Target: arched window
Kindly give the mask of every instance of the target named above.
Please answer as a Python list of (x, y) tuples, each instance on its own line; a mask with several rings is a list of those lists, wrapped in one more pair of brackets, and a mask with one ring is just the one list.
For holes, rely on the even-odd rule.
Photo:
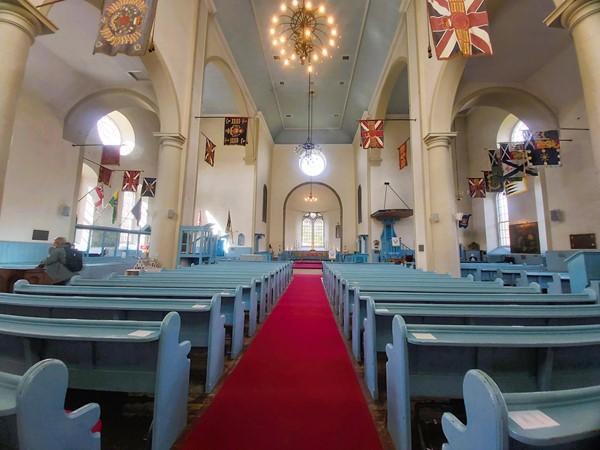
[(324, 222), (323, 217), (320, 213), (312, 212), (304, 214), (302, 222), (301, 243), (302, 247), (313, 249), (318, 248), (324, 248)]
[[(97, 131), (101, 141), (105, 145), (121, 145), (120, 155), (123, 156), (129, 155), (133, 150), (135, 146), (135, 134), (132, 126), (128, 119), (121, 113), (117, 111), (113, 111), (98, 120), (97, 125)], [(116, 226), (120, 228), (131, 230), (137, 227), (138, 223), (132, 212), (133, 207), (136, 205), (138, 192), (120, 192), (119, 198), (120, 220), (117, 220)], [(148, 198), (142, 198), (141, 211), (139, 225), (140, 229), (147, 224), (148, 214)], [(105, 199), (110, 199), (114, 192), (105, 192)], [(120, 180), (113, 184), (120, 185)]]
[(519, 120), (515, 125), (512, 131), (511, 136), (511, 142), (521, 142), (526, 140), (524, 134), (524, 132), (530, 131), (526, 124), (522, 121)]
[(506, 196), (504, 192), (497, 193), (496, 202), (497, 218), (498, 240), (499, 246), (510, 246), (509, 220), (507, 200)]

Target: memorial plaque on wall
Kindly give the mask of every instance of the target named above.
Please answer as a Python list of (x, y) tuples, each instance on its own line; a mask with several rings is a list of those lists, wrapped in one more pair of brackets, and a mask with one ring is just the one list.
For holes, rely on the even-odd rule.
[(596, 241), (594, 233), (590, 233), (586, 234), (574, 234), (570, 235), (570, 243), (571, 249), (596, 249)]
[(539, 231), (537, 222), (527, 222), (529, 223), (524, 223), (509, 225), (510, 241), (510, 249), (511, 253), (540, 254)]

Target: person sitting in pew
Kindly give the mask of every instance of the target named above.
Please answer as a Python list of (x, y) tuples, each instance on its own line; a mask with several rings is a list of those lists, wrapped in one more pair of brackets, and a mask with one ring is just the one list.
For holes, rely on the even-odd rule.
[(53, 281), (53, 285), (67, 285), (72, 277), (79, 272), (72, 272), (67, 266), (67, 251), (71, 251), (71, 244), (63, 237), (56, 237), (53, 242), (52, 247), (50, 247), (48, 256), (39, 263), (38, 268), (44, 268), (46, 273)]

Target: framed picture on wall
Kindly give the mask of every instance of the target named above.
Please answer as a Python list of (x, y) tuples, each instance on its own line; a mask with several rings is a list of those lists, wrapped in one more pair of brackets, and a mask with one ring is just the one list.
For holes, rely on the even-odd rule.
[(596, 249), (596, 239), (594, 233), (590, 233), (586, 234), (570, 234), (570, 243), (571, 249)]
[(527, 223), (514, 224), (509, 225), (510, 241), (510, 249), (511, 253), (517, 253), (540, 254), (540, 248), (538, 224), (537, 222), (529, 222)]

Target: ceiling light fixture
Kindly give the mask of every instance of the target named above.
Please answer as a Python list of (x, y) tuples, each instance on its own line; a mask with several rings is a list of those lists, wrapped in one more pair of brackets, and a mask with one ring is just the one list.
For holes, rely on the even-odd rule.
[(337, 30), (334, 26), (334, 16), (325, 16), (325, 6), (316, 7), (309, 1), (292, 0), (290, 7), (285, 2), (280, 5), (281, 16), (273, 16), (270, 31), (273, 46), (279, 48), (279, 52), (286, 66), (298, 59), (301, 65), (308, 64), (308, 72), (312, 71), (311, 62), (319, 60), (319, 52), (322, 58), (330, 56), (327, 47), (334, 47), (336, 43), (335, 38), (339, 36)]
[(311, 177), (309, 185), (310, 185), (310, 192), (308, 196), (304, 197), (304, 201), (310, 203), (314, 203), (318, 201), (318, 197), (314, 195), (313, 196), (312, 189), (312, 177)]
[(296, 146), (295, 151), (299, 158), (300, 169), (307, 175), (311, 177), (319, 175), (325, 169), (326, 159), (321, 146), (312, 142), (313, 103), (314, 91), (311, 90), (311, 75), (309, 71), (308, 78), (309, 78), (308, 89), (308, 103), (307, 138), (304, 143)]

